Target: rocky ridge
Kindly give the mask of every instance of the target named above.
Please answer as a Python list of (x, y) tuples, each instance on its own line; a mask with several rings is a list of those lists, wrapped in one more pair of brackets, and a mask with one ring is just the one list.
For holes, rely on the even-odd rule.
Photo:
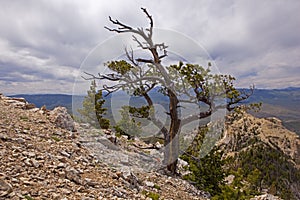
[[(233, 120), (229, 118), (224, 136), (217, 144), (224, 152), (224, 158), (232, 158), (231, 163), (234, 168), (240, 167), (244, 172), (250, 168), (256, 167), (259, 173), (266, 173), (265, 176), (259, 176), (261, 181), (260, 180), (259, 190), (262, 195), (258, 196), (252, 199), (280, 199), (278, 196), (284, 199), (300, 199), (300, 190), (299, 179), (298, 179), (300, 171), (300, 137), (295, 133), (285, 128), (282, 124), (281, 120), (274, 117), (264, 118), (256, 118), (245, 112), (235, 115)], [(273, 177), (273, 185), (277, 184), (277, 188), (268, 187), (264, 182), (270, 181)], [(235, 177), (234, 175), (230, 174), (226, 179), (230, 178), (232, 182)], [(246, 175), (244, 174), (243, 183), (247, 187)], [(278, 195), (273, 197), (269, 192)], [(286, 197), (287, 194), (291, 197)], [(273, 175), (269, 175), (273, 172)], [(276, 180), (281, 180), (277, 182)]]
[[(157, 172), (134, 172), (130, 170), (122, 170), (106, 164), (104, 159), (102, 162), (97, 155), (95, 149), (88, 146), (92, 144), (92, 138), (96, 135), (93, 133), (89, 133), (91, 129), (82, 128), (74, 123), (64, 108), (57, 108), (52, 111), (48, 111), (45, 107), (37, 108), (32, 104), (21, 98), (10, 98), (0, 95), (0, 199), (55, 199), (59, 200), (78, 199), (148, 199), (156, 197), (167, 199), (207, 199), (208, 195), (205, 193), (197, 190), (191, 185), (179, 178), (164, 175)], [(110, 148), (102, 144), (108, 142), (111, 136), (100, 135), (98, 139), (102, 145), (93, 145), (99, 147), (99, 146), (106, 150)]]
[(280, 149), (283, 153), (290, 157), (292, 162), (300, 169), (300, 137), (295, 133), (283, 127), (282, 123), (280, 119), (274, 117), (264, 118), (257, 118), (251, 115), (246, 113), (242, 113), (241, 116), (227, 127), (223, 138), (219, 142), (219, 146), (225, 146), (229, 154), (234, 154), (246, 149), (250, 147), (255, 143), (254, 139), (262, 141), (276, 149)]

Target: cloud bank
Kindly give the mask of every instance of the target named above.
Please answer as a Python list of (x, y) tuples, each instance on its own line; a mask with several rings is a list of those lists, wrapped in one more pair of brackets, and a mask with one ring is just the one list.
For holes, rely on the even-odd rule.
[(103, 29), (105, 25), (110, 25), (108, 19), (109, 15), (135, 27), (148, 26), (148, 22), (139, 7), (146, 7), (154, 19), (155, 27), (177, 31), (185, 35), (204, 47), (217, 65), (221, 73), (233, 74), (237, 79), (237, 86), (244, 87), (254, 84), (259, 88), (269, 88), (300, 87), (300, 19), (298, 12), (300, 8), (300, 1), (294, 0), (281, 1), (277, 0), (268, 0), (264, 1), (252, 0), (241, 1), (235, 0), (218, 0), (206, 1), (202, 0), (178, 1), (167, 0), (163, 1), (130, 0), (126, 1), (117, 0), (103, 1), (90, 0), (84, 1), (55, 1), (32, 1), (1, 1), (0, 26), (0, 92), (7, 94), (26, 93), (72, 93), (75, 79), (81, 75), (80, 67), (85, 58), (93, 48), (115, 34)]

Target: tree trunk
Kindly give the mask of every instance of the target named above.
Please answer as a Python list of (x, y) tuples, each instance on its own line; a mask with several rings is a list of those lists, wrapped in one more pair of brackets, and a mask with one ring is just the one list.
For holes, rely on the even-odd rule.
[(179, 101), (178, 100), (175, 94), (170, 90), (168, 90), (168, 95), (170, 99), (170, 103), (169, 107), (170, 111), (171, 122), (168, 136), (165, 139), (165, 149), (164, 160), (168, 170), (173, 174), (177, 173), (176, 172), (177, 166), (177, 161), (179, 154), (179, 135), (176, 135), (179, 133), (180, 125), (180, 120), (178, 116), (178, 112), (177, 110)]

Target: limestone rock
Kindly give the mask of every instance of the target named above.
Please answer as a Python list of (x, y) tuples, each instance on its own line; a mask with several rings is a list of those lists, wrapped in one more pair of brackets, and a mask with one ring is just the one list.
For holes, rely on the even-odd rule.
[(274, 196), (270, 194), (262, 194), (264, 195), (254, 196), (256, 197), (249, 199), (252, 200), (282, 200), (282, 199), (276, 196)]
[(3, 179), (0, 179), (0, 197), (4, 197), (11, 193), (12, 191), (12, 186)]
[(66, 108), (64, 107), (56, 107), (54, 110), (50, 111), (50, 117), (52, 122), (58, 127), (63, 128), (70, 131), (75, 131), (75, 124), (72, 118), (68, 113)]

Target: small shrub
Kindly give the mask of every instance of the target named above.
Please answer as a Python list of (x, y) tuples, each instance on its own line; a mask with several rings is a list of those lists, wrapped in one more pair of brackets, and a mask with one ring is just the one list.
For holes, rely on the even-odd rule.
[(35, 200), (33, 198), (28, 195), (26, 195), (23, 197), (27, 200)]
[(161, 189), (159, 185), (154, 184), (154, 188), (158, 190), (160, 190)]
[(27, 121), (30, 119), (26, 116), (20, 116), (20, 120)]
[(153, 200), (159, 200), (160, 196), (159, 194), (153, 192), (149, 192), (147, 195), (147, 197), (151, 198)]
[(50, 137), (57, 142), (61, 141), (61, 139), (55, 136)]

